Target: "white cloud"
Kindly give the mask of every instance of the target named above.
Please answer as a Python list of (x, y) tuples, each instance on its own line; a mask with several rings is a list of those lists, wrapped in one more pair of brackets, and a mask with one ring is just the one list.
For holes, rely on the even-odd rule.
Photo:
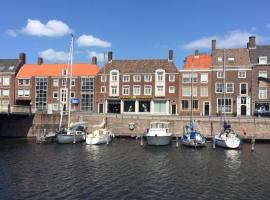
[(100, 39), (95, 37), (91, 35), (82, 35), (77, 39), (77, 43), (79, 47), (96, 47), (107, 48), (111, 47), (111, 43)]
[(9, 36), (14, 37), (18, 36), (17, 35), (17, 31), (15, 30), (9, 29), (4, 32)]
[[(104, 62), (104, 53), (98, 53), (94, 51), (87, 51), (88, 54), (91, 59), (93, 56), (97, 57), (97, 61), (100, 62)], [(105, 59), (107, 59), (107, 55), (105, 53)]]
[(57, 63), (63, 62), (67, 62), (69, 58), (69, 53), (61, 51), (56, 51), (52, 49), (48, 49), (38, 53), (40, 57), (41, 57), (46, 60), (50, 62)]
[(29, 19), (28, 18), (26, 26), (23, 28), (21, 30), (22, 33), (34, 36), (39, 36), (39, 37), (43, 36), (52, 37), (56, 37), (63, 36), (67, 34), (72, 32), (68, 25), (67, 25), (61, 21), (57, 20), (50, 20), (45, 24), (41, 23), (39, 20), (35, 20)]
[(198, 49), (211, 48), (211, 40), (215, 39), (216, 41), (217, 39), (217, 47), (220, 48), (225, 48), (242, 47), (246, 47), (247, 41), (248, 43), (249, 36), (253, 35), (257, 36), (256, 37), (257, 44), (258, 43), (270, 40), (269, 39), (269, 38), (258, 35), (248, 31), (234, 30), (236, 31), (231, 31), (226, 34), (226, 35), (222, 37), (220, 36), (216, 36), (204, 37), (200, 39), (192, 41), (186, 44), (182, 45), (182, 48), (187, 49)]

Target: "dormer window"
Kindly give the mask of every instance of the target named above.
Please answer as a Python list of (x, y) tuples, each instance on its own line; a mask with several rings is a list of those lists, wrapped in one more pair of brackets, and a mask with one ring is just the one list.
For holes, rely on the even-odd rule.
[(68, 74), (68, 70), (67, 69), (63, 69), (62, 72), (62, 74), (63, 76), (67, 76)]
[(264, 56), (262, 57), (263, 56), (259, 57), (259, 64), (267, 64), (267, 57)]
[(14, 66), (9, 66), (9, 70), (12, 71), (14, 68)]
[(236, 59), (234, 57), (230, 57), (229, 56), (228, 61), (234, 61)]
[(223, 58), (222, 60), (222, 57), (218, 57), (217, 61), (220, 62), (222, 62)]

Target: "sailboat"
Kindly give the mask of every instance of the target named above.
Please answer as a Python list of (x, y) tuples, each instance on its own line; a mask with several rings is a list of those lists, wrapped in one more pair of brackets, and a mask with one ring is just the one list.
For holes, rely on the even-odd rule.
[[(73, 59), (73, 52), (74, 40), (73, 35), (71, 35), (71, 39), (70, 56), (70, 63), (68, 63), (69, 69), (70, 67), (69, 82), (69, 91), (67, 97), (67, 101), (69, 105), (68, 114), (68, 121), (67, 128), (62, 127), (62, 121), (63, 117), (64, 107), (62, 104), (61, 109), (61, 113), (60, 120), (59, 129), (56, 136), (57, 142), (62, 144), (73, 143), (81, 142), (85, 140), (86, 131), (87, 127), (85, 122), (80, 122), (70, 123), (71, 115), (71, 103), (70, 99), (71, 93), (71, 81), (72, 77)], [(68, 79), (66, 75), (66, 84)]]
[(216, 145), (225, 148), (231, 149), (235, 149), (239, 148), (240, 144), (240, 139), (238, 135), (238, 134), (235, 133), (228, 121), (226, 121), (225, 116), (224, 110), (225, 108), (225, 67), (225, 51), (223, 48), (223, 101), (222, 105), (221, 118), (223, 117), (223, 126), (220, 132), (216, 135), (215, 136), (213, 141), (215, 144)]
[(191, 115), (190, 116), (190, 120), (189, 124), (185, 125), (183, 135), (181, 139), (181, 143), (186, 146), (193, 147), (201, 147), (205, 146), (206, 142), (206, 138), (195, 128), (195, 123), (193, 119), (193, 72), (192, 70), (191, 77), (191, 106), (190, 111)]

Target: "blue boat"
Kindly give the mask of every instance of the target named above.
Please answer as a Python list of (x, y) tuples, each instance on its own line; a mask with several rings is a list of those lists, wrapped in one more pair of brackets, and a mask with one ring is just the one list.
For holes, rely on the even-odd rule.
[(191, 123), (187, 125), (184, 127), (184, 131), (183, 135), (181, 139), (181, 143), (186, 146), (193, 147), (204, 147), (206, 143), (206, 138), (199, 132), (194, 128), (194, 123), (191, 122)]

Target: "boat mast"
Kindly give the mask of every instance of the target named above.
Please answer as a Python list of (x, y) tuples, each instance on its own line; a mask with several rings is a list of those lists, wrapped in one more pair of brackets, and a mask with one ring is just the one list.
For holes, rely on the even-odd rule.
[(225, 86), (226, 82), (225, 81), (225, 50), (223, 47), (223, 97), (222, 112), (222, 116), (225, 123), (225, 91), (226, 87)]
[(74, 44), (73, 39), (73, 34), (71, 34), (71, 51), (70, 55), (71, 53), (70, 58), (70, 69), (69, 84), (69, 90), (67, 100), (69, 106), (68, 115), (68, 128), (70, 127), (70, 123), (71, 107), (71, 101), (70, 101), (72, 85), (71, 84), (72, 80), (72, 76), (73, 62), (73, 46), (74, 46), (73, 42)]
[(191, 77), (191, 117), (190, 122), (193, 126), (193, 70), (192, 68)]

